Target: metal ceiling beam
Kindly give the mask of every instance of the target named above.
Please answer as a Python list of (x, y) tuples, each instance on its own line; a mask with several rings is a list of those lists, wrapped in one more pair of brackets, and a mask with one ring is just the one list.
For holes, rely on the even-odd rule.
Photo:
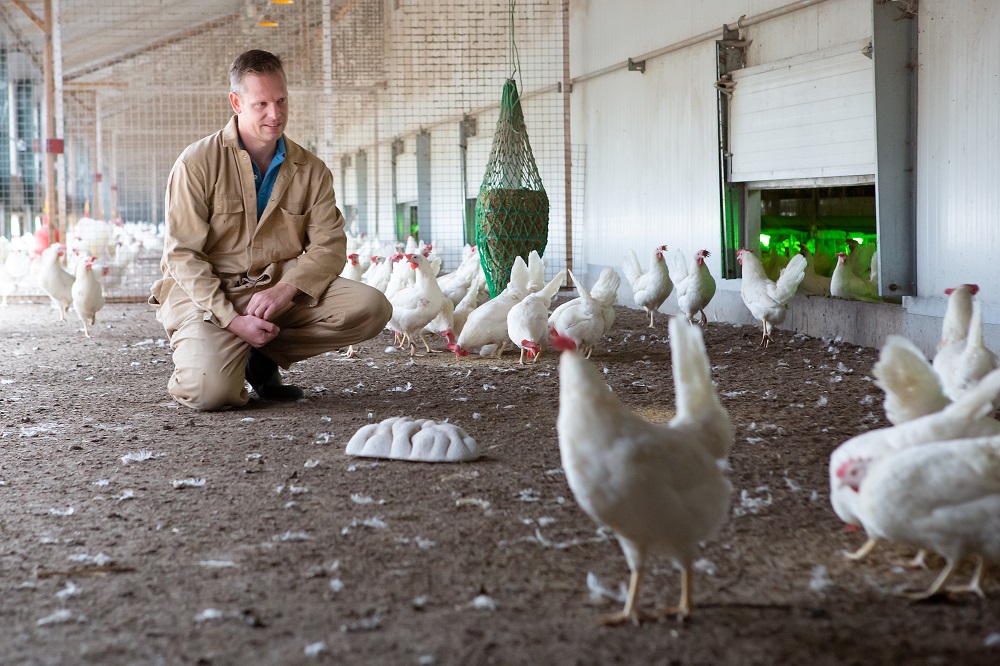
[(19, 50), (30, 58), (40, 72), (43, 70), (43, 64), (39, 58), (38, 52), (31, 47), (31, 45), (25, 38), (14, 24), (6, 8), (0, 5), (0, 19), (9, 31)]
[(25, 13), (36, 25), (44, 33), (48, 31), (48, 27), (46, 22), (31, 10), (23, 0), (13, 0), (13, 3)]
[(63, 79), (67, 81), (81, 77), (143, 55), (153, 50), (181, 41), (235, 21), (241, 17), (240, 13), (232, 13), (199, 25), (184, 31), (173, 34), (138, 48), (113, 55), (104, 59), (84, 64), (66, 72)]

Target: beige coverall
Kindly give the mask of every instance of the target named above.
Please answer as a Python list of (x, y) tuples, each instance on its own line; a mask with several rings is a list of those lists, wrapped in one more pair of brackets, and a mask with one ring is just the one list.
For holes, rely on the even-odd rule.
[(161, 267), (164, 277), (152, 285), (150, 302), (169, 336), (175, 368), (167, 389), (180, 404), (209, 411), (248, 403), (244, 366), (251, 346), (225, 327), (245, 308), (254, 292), (281, 282), (293, 285), (302, 292), (285, 311), (271, 320), (282, 330), (276, 338), (259, 350), (286, 370), (290, 363), (375, 337), (391, 316), (391, 306), (381, 292), (361, 283), (337, 277), (346, 263), (346, 239), (343, 218), (335, 202), (332, 174), (321, 160), (285, 137), (286, 152), (268, 203), (258, 223), (254, 175), (249, 154), (239, 146), (235, 115), (223, 130), (189, 146), (179, 157), (169, 175), (166, 194), (166, 235)]

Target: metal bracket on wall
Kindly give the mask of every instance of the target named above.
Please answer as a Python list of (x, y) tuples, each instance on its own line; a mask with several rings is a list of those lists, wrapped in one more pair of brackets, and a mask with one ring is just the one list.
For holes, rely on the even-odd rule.
[(635, 61), (629, 56), (627, 63), (627, 67), (628, 71), (638, 71), (641, 73), (645, 73), (645, 60), (639, 61)]

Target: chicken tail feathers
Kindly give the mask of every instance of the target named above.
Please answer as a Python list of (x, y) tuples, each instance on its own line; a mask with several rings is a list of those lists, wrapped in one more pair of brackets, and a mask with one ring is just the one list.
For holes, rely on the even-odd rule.
[(950, 403), (944, 393), (938, 376), (920, 350), (909, 340), (903, 336), (889, 335), (872, 370), (876, 385), (886, 393), (883, 404), (887, 419), (895, 426), (944, 409)]
[(621, 278), (615, 270), (611, 268), (604, 268), (597, 281), (593, 286), (591, 290), (592, 297), (603, 305), (610, 305), (614, 303), (617, 297), (617, 293), (621, 283)]
[(595, 308), (595, 300), (591, 293), (586, 288), (582, 282), (578, 281), (572, 271), (569, 271), (569, 275), (585, 307), (589, 310)]
[(669, 323), (669, 329), (676, 408), (675, 421), (695, 421), (705, 424), (705, 429), (714, 431), (705, 440), (709, 453), (717, 459), (727, 456), (733, 440), (731, 422), (720, 402), (711, 379), (709, 361), (700, 327), (691, 325), (679, 317), (672, 317)]
[(633, 250), (629, 250), (625, 256), (623, 266), (623, 271), (629, 282), (633, 282), (642, 275), (642, 269), (636, 254)]
[(804, 256), (798, 254), (793, 257), (782, 271), (776, 283), (774, 299), (780, 303), (786, 304), (792, 299), (799, 285), (804, 278), (804, 273), (807, 263)]
[(683, 254), (676, 248), (667, 255), (669, 276), (674, 284), (681, 282), (688, 274), (688, 269), (686, 261)]

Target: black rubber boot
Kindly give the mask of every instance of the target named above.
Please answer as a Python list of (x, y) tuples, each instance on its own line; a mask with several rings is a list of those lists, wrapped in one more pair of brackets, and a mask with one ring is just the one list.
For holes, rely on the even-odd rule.
[(261, 399), (280, 401), (291, 401), (301, 399), (304, 395), (303, 390), (295, 386), (283, 384), (277, 364), (265, 355), (253, 348), (247, 359), (245, 374), (247, 380), (253, 389)]

